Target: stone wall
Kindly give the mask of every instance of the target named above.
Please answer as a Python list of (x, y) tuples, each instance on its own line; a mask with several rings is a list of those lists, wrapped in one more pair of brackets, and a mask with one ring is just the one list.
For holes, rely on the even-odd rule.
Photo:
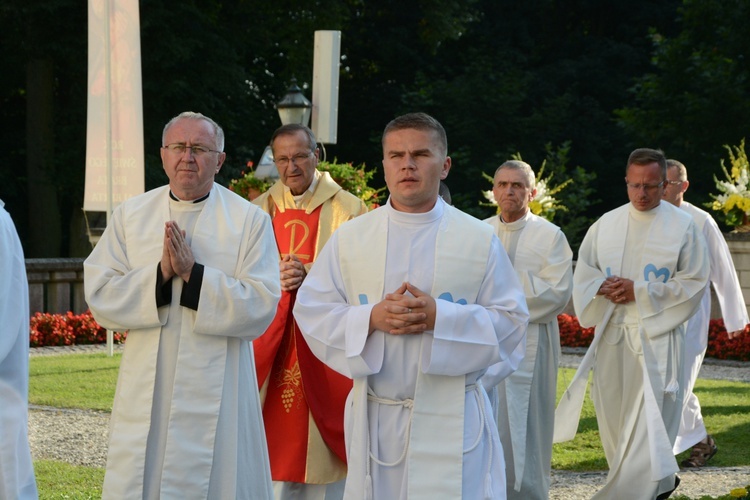
[[(30, 309), (32, 315), (36, 312), (64, 313), (70, 310), (78, 315), (87, 309), (83, 289), (83, 259), (26, 259), (26, 267), (29, 285)], [(750, 232), (745, 233), (729, 233), (725, 234), (726, 239), (733, 258), (745, 299), (746, 306), (750, 306)], [(712, 293), (712, 318), (721, 318), (721, 313), (716, 297)], [(575, 315), (572, 299), (564, 311), (568, 314)]]
[(83, 259), (56, 258), (58, 259), (26, 259), (26, 269), (29, 288), (29, 298), (30, 312), (33, 316), (36, 312), (63, 313), (71, 311), (77, 314), (84, 312), (87, 308), (84, 297), (83, 282)]
[[(733, 232), (725, 234), (728, 246), (732, 256), (744, 297), (746, 306), (750, 305), (750, 232)], [(714, 311), (718, 308), (715, 298), (712, 307), (712, 316)], [(719, 311), (719, 317), (721, 316)]]

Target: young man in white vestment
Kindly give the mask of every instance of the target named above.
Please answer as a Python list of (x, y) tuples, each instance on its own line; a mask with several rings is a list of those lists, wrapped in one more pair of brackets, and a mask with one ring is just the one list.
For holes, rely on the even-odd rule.
[(111, 330), (128, 331), (111, 417), (109, 451), (103, 489), (104, 499), (273, 499), (267, 450), (250, 340), (262, 335), (274, 317), (280, 293), (276, 248), (270, 218), (262, 210), (213, 181), (225, 160), (223, 131), (213, 120), (199, 113), (184, 112), (167, 123), (162, 134), (161, 159), (170, 184), (129, 199), (117, 207), (100, 241), (84, 263), (85, 297), (98, 323)]
[[(706, 240), (710, 265), (710, 274), (709, 278), (721, 309), (724, 322), (730, 339), (740, 335), (750, 321), (739, 281), (730, 252), (723, 234), (710, 214), (685, 201), (684, 194), (689, 185), (686, 167), (679, 161), (669, 159), (667, 163), (667, 184), (663, 198), (691, 215), (694, 221)], [(708, 434), (703, 421), (699, 400), (693, 391), (707, 348), (711, 306), (711, 290), (707, 285), (699, 308), (686, 324), (685, 359), (686, 394), (680, 428), (674, 447), (674, 453), (678, 454), (692, 447), (690, 456), (679, 464), (685, 468), (703, 467), (706, 463), (718, 450), (713, 437)]]
[(496, 406), (495, 414), (506, 462), (508, 499), (529, 500), (547, 500), (549, 496), (554, 418), (560, 343), (557, 315), (561, 313), (569, 302), (572, 291), (572, 252), (565, 236), (559, 227), (531, 212), (529, 204), (536, 194), (534, 171), (526, 162), (510, 160), (499, 166), (494, 175), (493, 193), (501, 213), (484, 221), (493, 227), (509, 257), (523, 287), (530, 316), (525, 350), (517, 353), (523, 359), (518, 369), (495, 385), (493, 378), (504, 371), (504, 362), (491, 367), (482, 380)]
[(275, 496), (277, 500), (292, 498), (296, 500), (337, 500), (343, 497), (346, 462), (343, 424), (345, 403), (352, 386), (352, 380), (330, 369), (310, 352), (292, 316), (292, 310), (298, 290), (319, 252), (335, 230), (343, 223), (368, 211), (363, 201), (342, 189), (327, 172), (317, 171), (319, 150), (313, 131), (300, 123), (280, 126), (273, 134), (270, 142), (279, 179), (271, 188), (253, 201), (271, 216), (278, 249), (282, 296), (275, 319), (265, 334), (253, 342), (257, 374), (260, 385), (265, 429)]
[(560, 401), (555, 418), (555, 442), (570, 440), (575, 436), (589, 370), (594, 369), (592, 393), (602, 445), (610, 468), (606, 485), (593, 497), (597, 499), (628, 498), (643, 500), (667, 498), (679, 483), (677, 463), (672, 450), (679, 427), (686, 384), (684, 377), (684, 325), (699, 306), (708, 279), (709, 265), (705, 241), (690, 216), (662, 199), (666, 181), (666, 159), (661, 151), (643, 148), (632, 152), (627, 163), (625, 182), (630, 203), (604, 214), (588, 231), (581, 245), (575, 270), (573, 296), (575, 310), (582, 327), (596, 326), (594, 339), (568, 389)]
[(29, 328), (30, 317), (28, 284), (23, 250), (14, 224), (0, 199), (0, 318), (2, 322), (0, 329), (0, 499), (35, 500), (38, 496), (28, 438)]
[(450, 168), (445, 131), (435, 119), (421, 112), (398, 117), (387, 125), (382, 138), (384, 171), (390, 197), (386, 205), (342, 225), (329, 240), (298, 292), (294, 315), (312, 351), (329, 366), (355, 380), (345, 418), (348, 470), (345, 492), (346, 499), (456, 499), (505, 498), (505, 477), (502, 450), (487, 395), (479, 380), (490, 365), (506, 360), (524, 340), (528, 314), (522, 290), (511, 264), (490, 226), (447, 205), (438, 195), (440, 180), (446, 177)]

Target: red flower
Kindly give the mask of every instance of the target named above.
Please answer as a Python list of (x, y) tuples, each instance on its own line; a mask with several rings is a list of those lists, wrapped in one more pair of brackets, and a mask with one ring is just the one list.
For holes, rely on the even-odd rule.
[[(714, 319), (709, 322), (708, 343), (706, 357), (731, 360), (750, 361), (750, 327), (746, 326), (743, 334), (733, 339), (729, 339), (722, 319)], [(594, 333), (594, 328), (582, 328), (575, 316), (560, 314), (558, 318), (561, 345), (565, 347), (588, 347), (593, 339)]]
[[(57, 346), (80, 344), (106, 343), (106, 330), (95, 321), (89, 310), (79, 315), (69, 312), (65, 314), (37, 313), (30, 319), (30, 347)], [(121, 343), (125, 340), (127, 332), (114, 332), (114, 343)]]

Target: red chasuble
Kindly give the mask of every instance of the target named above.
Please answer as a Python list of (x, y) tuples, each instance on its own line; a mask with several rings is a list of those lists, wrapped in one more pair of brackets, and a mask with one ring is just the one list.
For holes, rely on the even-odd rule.
[[(320, 484), (333, 482), (343, 477), (330, 477), (318, 467), (311, 468), (309, 464), (323, 460), (346, 461), (343, 426), (344, 404), (353, 382), (327, 367), (313, 355), (302, 336), (292, 315), (296, 294), (295, 290), (291, 292), (283, 291), (274, 320), (264, 335), (253, 341), (258, 379), (261, 389), (267, 380), (267, 388), (263, 405), (263, 414), (273, 480)], [(274, 231), (281, 258), (292, 253), (304, 264), (314, 261), (321, 206), (308, 215), (305, 210), (289, 209), (283, 212), (277, 209), (273, 221)], [(325, 444), (311, 438), (310, 425), (316, 425)], [(330, 456), (332, 451), (338, 458)]]

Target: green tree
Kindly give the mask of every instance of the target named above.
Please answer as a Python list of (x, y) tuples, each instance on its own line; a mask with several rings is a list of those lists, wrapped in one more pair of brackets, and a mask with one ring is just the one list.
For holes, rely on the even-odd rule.
[[(634, 80), (650, 67), (650, 27), (671, 33), (678, 1), (661, 2), (656, 0), (595, 2), (565, 1), (536, 1), (521, 3), (508, 0), (481, 0), (475, 7), (477, 12), (463, 36), (445, 43), (435, 60), (421, 68), (416, 85), (404, 94), (404, 109), (423, 109), (436, 115), (446, 125), (454, 164), (448, 182), (457, 205), (468, 211), (475, 211), (480, 195), (480, 172), (491, 171), (515, 151), (523, 151), (527, 161), (538, 166), (544, 158), (546, 144), (569, 144), (569, 164), (584, 165), (597, 174), (592, 189), (607, 191), (622, 183), (625, 160), (630, 150), (625, 133), (614, 120), (614, 111), (630, 99), (629, 90)], [(596, 217), (604, 211), (627, 201), (624, 188), (620, 195), (607, 197), (600, 206), (592, 204), (586, 208), (587, 216)]]
[(685, 0), (678, 12), (679, 31), (674, 37), (655, 29), (651, 35), (653, 46), (652, 68), (632, 86), (633, 103), (618, 110), (619, 121), (631, 139), (631, 144), (662, 148), (669, 157), (682, 161), (688, 167), (691, 184), (687, 197), (699, 205), (709, 200), (708, 193), (714, 191), (713, 174), (720, 174), (719, 164), (724, 154), (723, 144), (738, 144), (750, 127), (750, 68), (747, 63), (749, 45), (744, 31), (750, 15), (750, 4), (742, 0)]

